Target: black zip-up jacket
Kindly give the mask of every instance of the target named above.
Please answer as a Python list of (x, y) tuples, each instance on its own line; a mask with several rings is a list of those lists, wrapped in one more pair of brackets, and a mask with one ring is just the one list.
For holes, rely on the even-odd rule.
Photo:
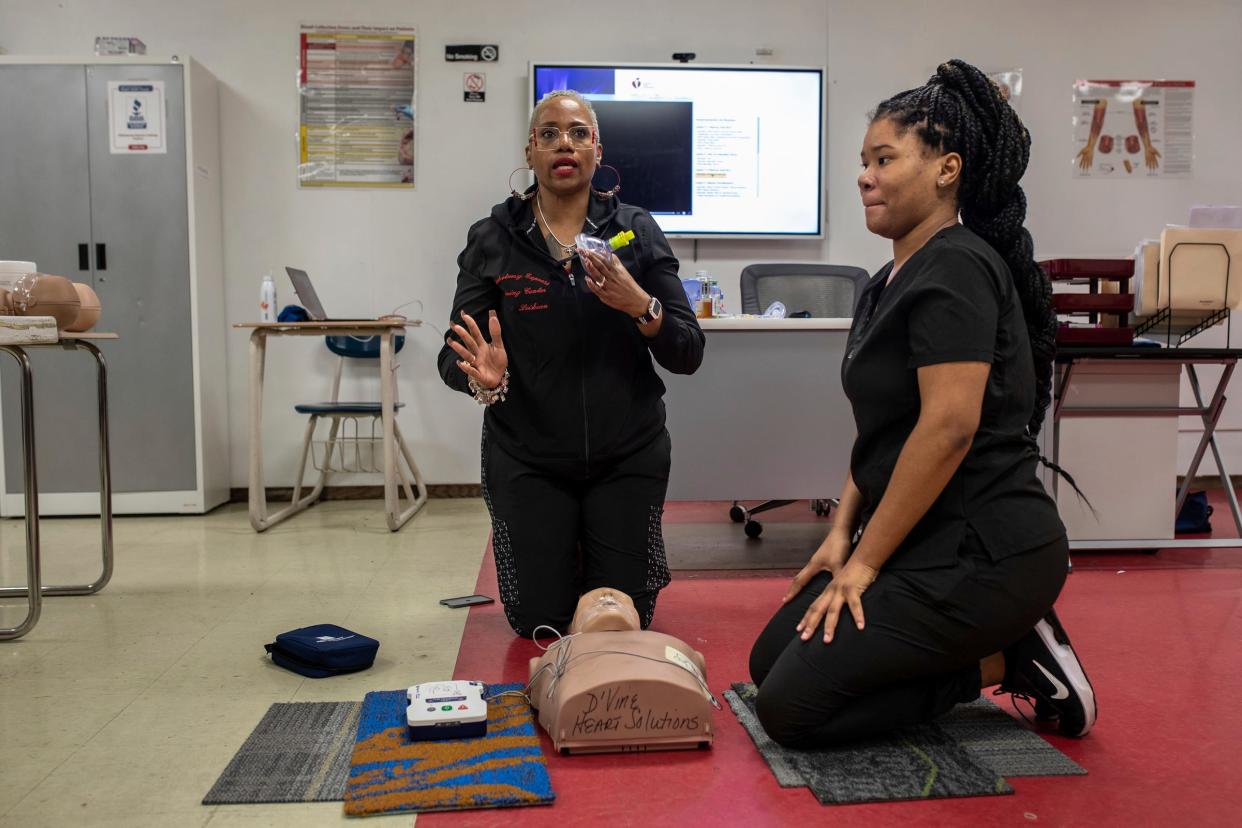
[[(512, 197), (493, 208), (491, 215), (470, 227), (466, 246), (458, 258), (459, 273), (451, 320), (460, 324), (462, 310), (471, 315), (484, 333), (488, 332), (488, 311), (497, 310), (509, 363), (510, 377), (508, 398), (487, 408), (484, 421), (489, 437), (518, 459), (549, 472), (583, 480), (648, 444), (665, 428), (664, 385), (652, 365), (651, 356), (671, 373), (692, 374), (702, 361), (705, 338), (690, 307), (679, 278), (679, 264), (661, 230), (647, 211), (609, 199), (591, 197), (584, 232), (606, 239), (627, 229), (636, 237), (616, 253), (634, 279), (663, 305), (663, 321), (657, 336), (647, 339), (630, 316), (603, 304), (586, 286), (583, 265), (575, 258), (569, 271), (550, 254), (535, 222), (532, 204)], [(449, 387), (468, 394), (468, 378), (457, 365), (459, 356), (445, 344), (437, 358), (440, 375)]]

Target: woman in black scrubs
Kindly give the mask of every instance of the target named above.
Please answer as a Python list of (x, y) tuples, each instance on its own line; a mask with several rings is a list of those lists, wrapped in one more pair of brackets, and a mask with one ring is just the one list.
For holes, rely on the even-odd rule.
[(1097, 717), (1091, 686), (1052, 608), (1066, 578), (1068, 546), (1064, 526), (1035, 473), (1040, 461), (1036, 440), (1049, 401), (1056, 321), (1049, 282), (1033, 258), (1031, 236), (1023, 226), (1026, 204), (1019, 182), (1028, 162), (1030, 135), (994, 84), (974, 66), (955, 60), (942, 65), (926, 85), (885, 100), (876, 110), (865, 138), (859, 182), (868, 230), (893, 241), (893, 260), (875, 275), (860, 298), (840, 375), (858, 426), (850, 470), (832, 531), (794, 581), (750, 654), (759, 718), (772, 739), (788, 747), (820, 747), (931, 719), (992, 686), (1034, 702), (1041, 718), (1057, 718), (1062, 734), (1084, 736)]

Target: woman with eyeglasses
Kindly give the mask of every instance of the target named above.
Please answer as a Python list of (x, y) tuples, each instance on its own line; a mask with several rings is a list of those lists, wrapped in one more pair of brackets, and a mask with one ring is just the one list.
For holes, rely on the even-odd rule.
[[(461, 255), (449, 335), (437, 361), (444, 383), (484, 404), (481, 487), (491, 515), (499, 592), (509, 623), (519, 635), (530, 636), (539, 624), (566, 630), (580, 594), (606, 585), (632, 596), (644, 628), (651, 623), (658, 593), (669, 581), (662, 534), (662, 513), (672, 454), (662, 398), (665, 388), (651, 360), (673, 374), (693, 374), (703, 359), (704, 337), (679, 281), (678, 262), (662, 232), (647, 211), (618, 201), (619, 183), (607, 192), (592, 188), (592, 179), (604, 158), (598, 123), (590, 103), (574, 91), (557, 91), (543, 97), (531, 115), (524, 158), (536, 182), (524, 192), (515, 191), (470, 229)], [(608, 240), (629, 230), (633, 239), (607, 256), (577, 246), (578, 233)]]

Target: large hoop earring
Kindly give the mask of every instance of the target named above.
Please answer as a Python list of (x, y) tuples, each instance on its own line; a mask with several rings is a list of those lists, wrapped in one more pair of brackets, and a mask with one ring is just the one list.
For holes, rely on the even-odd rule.
[(513, 175), (520, 171), (526, 170), (529, 171), (533, 169), (529, 167), (518, 167), (511, 172), (508, 181), (511, 196), (516, 198), (522, 201), (526, 201), (530, 199), (535, 195), (535, 191), (527, 192), (519, 192), (513, 187), (512, 180)]
[(608, 169), (612, 170), (616, 178), (616, 183), (610, 190), (603, 191), (592, 188), (592, 191), (595, 196), (602, 199), (606, 199), (616, 195), (621, 190), (621, 176), (618, 170), (614, 167), (610, 165), (606, 165), (600, 164), (597, 169)]

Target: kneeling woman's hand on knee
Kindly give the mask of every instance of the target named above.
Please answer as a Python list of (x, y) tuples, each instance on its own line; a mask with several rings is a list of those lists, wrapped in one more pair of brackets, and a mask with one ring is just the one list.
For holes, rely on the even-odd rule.
[(805, 566), (795, 575), (786, 593), (782, 598), (782, 603), (787, 603), (800, 593), (813, 578), (822, 572), (829, 572), (835, 577), (845, 565), (851, 555), (852, 547), (849, 534), (834, 527)]
[(849, 560), (835, 575), (822, 594), (810, 605), (796, 629), (801, 633), (802, 640), (808, 640), (822, 617), (824, 621), (824, 643), (831, 642), (842, 608), (847, 605), (859, 630), (864, 629), (864, 617), (861, 601), (862, 594), (876, 579), (878, 572), (855, 557)]

